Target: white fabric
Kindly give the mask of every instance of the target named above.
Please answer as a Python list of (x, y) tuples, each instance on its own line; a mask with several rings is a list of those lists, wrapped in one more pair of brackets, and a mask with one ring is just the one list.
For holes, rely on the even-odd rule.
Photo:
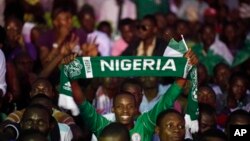
[(102, 57), (103, 56), (110, 56), (111, 52), (111, 41), (109, 37), (104, 33), (99, 31), (93, 31), (93, 32), (88, 34), (87, 37), (87, 41), (90, 42), (92, 42), (96, 37), (96, 39), (95, 43), (98, 44), (98, 50)]
[(161, 85), (159, 85), (158, 94), (155, 98), (150, 101), (149, 102), (144, 94), (142, 100), (142, 101), (140, 105), (139, 110), (142, 114), (143, 113), (150, 111), (154, 106), (161, 98), (162, 96), (167, 90), (170, 86), (170, 85), (165, 86)]
[[(78, 107), (73, 99), (73, 97), (71, 96), (66, 95), (62, 94), (60, 94), (59, 97), (58, 102), (58, 106), (61, 107), (66, 107), (71, 110), (72, 115), (76, 116), (79, 115), (80, 112)], [(70, 88), (70, 84), (71, 83), (67, 84)]]
[(214, 43), (209, 47), (210, 50), (214, 52), (214, 54), (216, 54), (224, 58), (230, 66), (232, 64), (233, 60), (234, 59), (232, 54), (230, 52), (226, 45), (221, 41), (218, 39), (216, 39)]
[[(116, 30), (117, 28), (117, 22), (118, 17), (119, 9), (116, 3), (116, 0), (105, 0), (102, 4), (102, 5), (100, 9), (99, 18), (99, 22), (102, 21), (106, 21), (110, 22), (113, 29)], [(129, 0), (124, 0), (124, 1), (122, 9), (121, 19), (127, 18), (136, 19), (136, 7), (134, 3)]]
[(5, 57), (1, 49), (0, 50), (0, 89), (1, 89), (3, 93), (3, 97), (5, 95), (6, 91), (7, 84), (6, 83), (5, 78), (6, 70), (6, 66)]
[(73, 135), (71, 130), (69, 126), (65, 124), (61, 123), (58, 123), (60, 134), (60, 139), (61, 137), (60, 141), (71, 141), (73, 139)]

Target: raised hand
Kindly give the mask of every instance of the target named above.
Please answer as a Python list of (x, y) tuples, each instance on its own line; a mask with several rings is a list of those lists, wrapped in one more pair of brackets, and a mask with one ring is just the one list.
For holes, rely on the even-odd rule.
[(71, 52), (72, 54), (72, 50), (79, 44), (79, 37), (74, 34), (72, 34), (70, 40), (63, 45), (60, 49), (60, 54), (64, 56), (66, 56), (70, 54)]
[(61, 64), (66, 65), (64, 64), (68, 64), (72, 61), (77, 57), (77, 54), (71, 54), (62, 59)]
[(197, 65), (199, 61), (197, 56), (195, 54), (190, 48), (184, 55), (184, 57), (186, 57), (187, 58), (190, 65)]
[(87, 43), (86, 43), (81, 46), (82, 54), (84, 56), (97, 56), (98, 54), (98, 44), (96, 44), (96, 38), (98, 37), (96, 37), (91, 41), (87, 41)]

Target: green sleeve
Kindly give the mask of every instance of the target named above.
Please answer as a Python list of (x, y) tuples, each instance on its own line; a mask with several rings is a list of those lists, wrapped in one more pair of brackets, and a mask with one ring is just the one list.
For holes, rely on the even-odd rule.
[(80, 114), (82, 119), (93, 133), (94, 133), (98, 138), (100, 134), (104, 127), (106, 127), (109, 123), (110, 125), (110, 121), (109, 121), (101, 115), (97, 113), (93, 106), (89, 103), (90, 102), (85, 101), (80, 105), (79, 106)]
[(156, 121), (158, 114), (164, 110), (168, 109), (172, 107), (175, 101), (181, 92), (182, 89), (178, 84), (174, 83), (167, 91), (162, 97), (156, 105), (150, 111), (143, 114), (138, 118), (142, 118), (138, 121), (144, 122), (142, 123), (137, 123), (135, 124), (140, 124), (144, 125), (144, 129), (145, 128), (150, 132), (154, 132), (155, 127), (156, 123)]

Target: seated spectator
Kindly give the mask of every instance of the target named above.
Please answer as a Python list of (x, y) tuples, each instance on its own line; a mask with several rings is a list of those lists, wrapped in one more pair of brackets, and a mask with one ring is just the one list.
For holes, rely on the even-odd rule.
[(117, 122), (113, 122), (115, 123), (112, 123), (105, 127), (101, 133), (99, 139), (99, 141), (130, 141), (130, 137), (128, 129), (122, 124)]
[(115, 40), (113, 43), (111, 54), (113, 56), (120, 56), (123, 52), (128, 46), (133, 40), (134, 42), (135, 34), (135, 21), (134, 21), (131, 19), (124, 19), (120, 21), (119, 24), (118, 28), (121, 34), (121, 38), (120, 36), (119, 39)]
[[(57, 124), (53, 119), (51, 115), (51, 111), (48, 109), (40, 105), (32, 105), (28, 107), (27, 107), (20, 122), (20, 131), (23, 132), (27, 130), (36, 130), (40, 131), (43, 135), (48, 136), (50, 140), (57, 141), (63, 140), (67, 141), (71, 141), (71, 140), (73, 137), (72, 133), (69, 127), (65, 124)], [(59, 134), (58, 132), (59, 130)]]
[(112, 38), (112, 34), (113, 30), (112, 31), (111, 24), (110, 23), (106, 21), (103, 21), (99, 23), (97, 27), (97, 30), (102, 32), (108, 35), (109, 38)]
[(167, 109), (169, 110), (165, 110), (160, 113), (157, 118), (155, 132), (159, 135), (160, 141), (184, 141), (185, 133), (185, 121), (183, 115), (177, 111), (173, 109)]
[(45, 136), (40, 132), (36, 130), (29, 130), (22, 132), (20, 135), (20, 136), (17, 141), (48, 141), (47, 137)]
[(95, 28), (96, 22), (96, 18), (94, 10), (90, 5), (84, 5), (81, 9), (79, 13), (78, 14), (79, 20), (81, 24), (82, 29), (87, 33), (87, 42), (93, 42), (98, 45), (98, 51), (101, 56), (110, 56), (111, 48), (111, 39), (104, 33), (96, 30)]
[(201, 134), (208, 130), (216, 128), (216, 112), (214, 108), (209, 105), (205, 104), (199, 104), (199, 119), (198, 117), (199, 125), (199, 134)]
[(229, 138), (230, 135), (230, 126), (233, 125), (249, 125), (250, 123), (250, 117), (249, 113), (243, 110), (237, 110), (233, 112), (229, 115), (229, 116), (227, 120), (225, 131), (225, 132)]
[(230, 68), (227, 64), (221, 63), (220, 63), (216, 65), (213, 72), (214, 77), (213, 78), (213, 82), (212, 87), (216, 95), (217, 114), (218, 113), (220, 113), (226, 105), (226, 96), (229, 85), (229, 80), (232, 72)]
[(200, 32), (200, 42), (192, 47), (192, 49), (195, 53), (199, 59), (201, 63), (205, 65), (208, 71), (209, 76), (213, 76), (212, 75), (213, 70), (216, 65), (217, 64), (222, 62), (227, 64), (231, 65), (233, 61), (233, 57), (232, 55), (225, 44), (218, 39), (216, 39), (216, 34), (214, 26), (210, 24), (205, 24), (201, 27)]
[(207, 104), (215, 108), (216, 108), (216, 96), (213, 90), (210, 86), (202, 86), (198, 88), (198, 102), (200, 103)]
[(199, 140), (200, 141), (228, 141), (227, 137), (226, 137), (225, 133), (218, 129), (211, 129), (207, 131), (202, 134)]

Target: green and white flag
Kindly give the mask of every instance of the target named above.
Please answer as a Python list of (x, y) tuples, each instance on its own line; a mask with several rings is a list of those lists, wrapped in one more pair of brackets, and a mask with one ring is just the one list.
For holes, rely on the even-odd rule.
[[(73, 100), (71, 87), (70, 80), (82, 79), (100, 77), (126, 77), (149, 76), (161, 76), (182, 77), (186, 78), (189, 72), (192, 67), (188, 63), (187, 59), (183, 57), (184, 54), (187, 50), (184, 39), (177, 43), (173, 38), (164, 52), (164, 56), (155, 56), (151, 57), (139, 56), (131, 56), (109, 57), (78, 57), (73, 61), (66, 65), (63, 65), (61, 69), (60, 84), (60, 93), (58, 106), (71, 110), (73, 115), (78, 115), (79, 111), (77, 106)], [(191, 97), (198, 98), (195, 96), (190, 96), (190, 100), (194, 100), (189, 103), (193, 104), (198, 101)], [(197, 83), (194, 83), (194, 87), (192, 90), (197, 91)], [(195, 72), (190, 76), (196, 80)], [(191, 120), (195, 119), (196, 116), (194, 116), (190, 113)], [(197, 109), (199, 107), (191, 107)], [(192, 80), (192, 82), (198, 82), (196, 81)], [(195, 110), (188, 110), (193, 112)]]

